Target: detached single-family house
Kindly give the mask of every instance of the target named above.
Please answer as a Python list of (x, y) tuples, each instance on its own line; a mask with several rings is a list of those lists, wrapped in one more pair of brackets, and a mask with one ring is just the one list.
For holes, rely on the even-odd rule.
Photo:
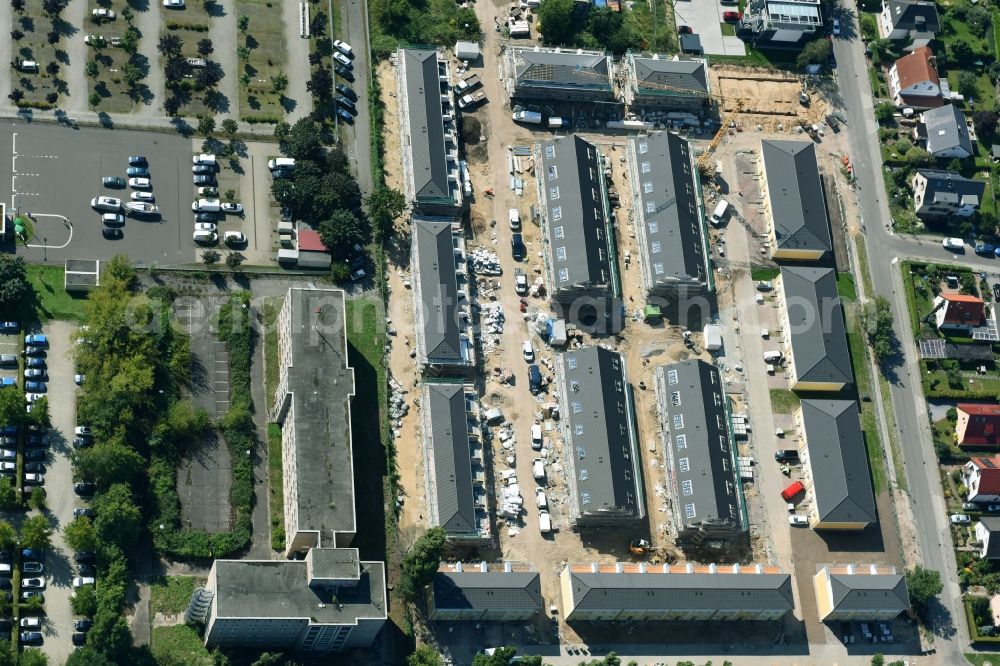
[(974, 448), (983, 447), (995, 447), (1000, 446), (1000, 405), (994, 404), (960, 403), (956, 405), (957, 415), (957, 420), (955, 428), (957, 446)]
[(751, 0), (744, 9), (742, 25), (752, 31), (754, 43), (761, 46), (777, 46), (788, 47), (800, 45), (812, 38), (823, 24), (823, 15), (820, 0)]
[(951, 171), (924, 169), (918, 169), (911, 182), (914, 200), (914, 206), (917, 216), (923, 219), (962, 217), (971, 216), (981, 205), (985, 191), (985, 182), (969, 179)]
[(685, 58), (656, 54), (641, 54), (628, 52), (622, 62), (624, 81), (622, 88), (623, 100), (628, 107), (697, 112), (702, 110), (710, 98), (710, 87), (706, 60), (698, 58)]
[(934, 299), (934, 309), (936, 326), (941, 333), (956, 335), (970, 335), (974, 329), (978, 328), (983, 324), (985, 317), (985, 302), (980, 298), (972, 295), (952, 293), (943, 293)]
[(615, 100), (614, 79), (614, 63), (610, 53), (595, 50), (550, 48), (536, 46), (508, 46), (503, 58), (504, 82), (508, 98), (519, 101), (593, 102), (604, 101), (610, 102)]
[(953, 158), (964, 159), (970, 157), (974, 154), (973, 142), (974, 138), (964, 115), (957, 106), (949, 104), (922, 113), (918, 124), (914, 130), (915, 140), (924, 142), (927, 151), (934, 157), (940, 159)]
[(986, 457), (974, 456), (963, 467), (964, 483), (968, 490), (967, 501), (972, 502), (987, 503), (1000, 502), (1000, 456)]
[(888, 84), (894, 104), (898, 107), (907, 107), (919, 110), (941, 107), (945, 102), (940, 80), (936, 67), (936, 60), (931, 49), (926, 46), (916, 48), (910, 53), (898, 59), (889, 70)]
[(824, 622), (841, 621), (889, 621), (910, 609), (909, 596), (904, 576), (897, 574), (894, 566), (868, 565), (825, 566), (815, 575), (813, 580), (820, 620)]
[(833, 248), (829, 220), (813, 141), (762, 140), (759, 170), (765, 221), (771, 246), (771, 257), (776, 260), (819, 261)]
[(1000, 516), (982, 516), (974, 527), (976, 539), (981, 545), (981, 547), (979, 555), (981, 559), (989, 559), (993, 560), (1000, 559)]
[(883, 0), (882, 8), (877, 20), (880, 37), (892, 40), (902, 40), (928, 38), (932, 38), (940, 31), (940, 19), (934, 2), (923, 0)]

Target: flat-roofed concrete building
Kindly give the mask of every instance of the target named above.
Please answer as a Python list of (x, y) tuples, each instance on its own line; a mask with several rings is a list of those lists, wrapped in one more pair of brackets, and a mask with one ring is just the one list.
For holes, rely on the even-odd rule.
[(831, 565), (822, 567), (815, 576), (813, 580), (820, 620), (824, 622), (839, 621), (888, 621), (909, 610), (910, 606), (905, 578), (897, 573), (894, 566), (872, 564), (868, 565)]
[(623, 78), (622, 94), (625, 104), (630, 107), (680, 111), (699, 113), (703, 111), (709, 100), (711, 91), (706, 59), (627, 52), (621, 63)]
[(543, 607), (539, 575), (530, 564), (507, 561), (493, 564), (481, 563), (442, 563), (427, 590), (428, 618), (434, 621), (510, 621), (529, 620), (537, 616)]
[(578, 529), (585, 528), (629, 525), (645, 517), (645, 507), (632, 390), (627, 378), (624, 359), (620, 354), (601, 347), (594, 346), (580, 348), (558, 355), (555, 360), (556, 385), (558, 389), (563, 441), (564, 480), (568, 487), (568, 515), (573, 526)]
[(771, 257), (776, 260), (818, 261), (833, 250), (831, 231), (814, 145), (812, 141), (762, 140), (759, 164), (759, 175), (765, 222), (770, 239)]
[(844, 530), (861, 530), (877, 522), (877, 514), (866, 448), (860, 424), (857, 403), (853, 400), (803, 399), (796, 415), (807, 455), (803, 456), (808, 468), (814, 500), (811, 506), (810, 525), (815, 529)]
[(836, 271), (830, 268), (796, 266), (782, 267), (775, 285), (781, 296), (780, 318), (786, 352), (787, 368), (791, 389), (798, 391), (838, 391), (854, 382), (841, 302), (837, 289)]
[(607, 297), (617, 293), (617, 266), (611, 248), (613, 234), (609, 226), (610, 214), (601, 156), (597, 147), (574, 134), (535, 145), (536, 170), (535, 174), (538, 191), (542, 233), (543, 257), (547, 285), (552, 299), (568, 304), (582, 296)]
[(426, 491), (429, 525), (442, 527), (452, 541), (471, 542), (487, 540), (492, 536), (487, 497), (487, 484), (482, 436), (478, 413), (478, 395), (474, 386), (453, 381), (449, 382), (428, 380), (423, 382), (421, 388), (421, 417)]
[(666, 299), (692, 296), (705, 292), (713, 285), (703, 210), (701, 205), (700, 186), (689, 143), (678, 135), (667, 132), (658, 132), (629, 139), (626, 153), (632, 187), (632, 209), (633, 223), (637, 233), (641, 273), (647, 296)]
[(460, 171), (454, 97), (450, 82), (450, 63), (434, 49), (418, 48), (401, 48), (396, 51), (397, 73), (397, 96), (401, 134), (401, 152), (403, 171), (403, 188), (406, 199), (416, 212), (428, 215), (458, 215), (465, 204)]
[(565, 102), (611, 102), (615, 100), (614, 81), (615, 68), (611, 54), (604, 51), (580, 49), (549, 48), (538, 46), (508, 46), (502, 55), (503, 81), (508, 98), (519, 101), (526, 100)]
[(453, 218), (431, 218), (415, 216), (411, 218), (412, 235), (411, 260), (417, 361), (423, 372), (434, 375), (469, 373), (475, 364), (475, 349), (471, 323), (468, 266), (460, 220)]
[(205, 645), (312, 652), (334, 652), (371, 645), (387, 617), (385, 568), (383, 562), (362, 560), (356, 548), (349, 548), (356, 529), (350, 406), (354, 390), (354, 371), (347, 363), (346, 316), (343, 290), (290, 288), (277, 319), (279, 381), (268, 416), (281, 425), (286, 556), (300, 559), (272, 560), (215, 560), (205, 586), (193, 594), (186, 620), (205, 624)]
[(668, 490), (672, 512), (671, 529), (679, 546), (687, 552), (708, 554), (717, 559), (739, 560), (749, 547), (749, 521), (736, 461), (737, 447), (732, 435), (724, 388), (717, 368), (701, 360), (693, 359), (657, 367), (655, 374), (657, 402), (663, 436)]
[(561, 593), (566, 621), (728, 621), (768, 621), (779, 620), (794, 607), (791, 577), (775, 567), (756, 565), (706, 566), (633, 563), (618, 563), (612, 564), (568, 564), (560, 574)]

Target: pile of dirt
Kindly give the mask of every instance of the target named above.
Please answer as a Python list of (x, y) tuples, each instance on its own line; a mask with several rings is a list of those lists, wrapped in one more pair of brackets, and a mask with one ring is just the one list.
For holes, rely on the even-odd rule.
[(475, 145), (480, 143), (481, 139), (482, 130), (480, 121), (475, 117), (467, 115), (463, 115), (462, 120), (461, 129), (464, 142), (468, 145)]

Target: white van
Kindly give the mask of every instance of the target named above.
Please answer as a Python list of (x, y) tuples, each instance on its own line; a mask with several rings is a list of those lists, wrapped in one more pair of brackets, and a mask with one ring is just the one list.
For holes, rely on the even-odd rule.
[(281, 157), (283, 158), (274, 158), (268, 161), (268, 166), (269, 170), (273, 171), (277, 169), (292, 169), (295, 165), (295, 159), (293, 158)]
[(548, 512), (544, 510), (540, 510), (538, 518), (539, 520), (539, 529), (542, 534), (547, 533), (551, 531), (551, 521), (550, 516)]
[(39, 70), (39, 66), (37, 62), (32, 60), (23, 60), (18, 62), (18, 70), (24, 72), (28, 72), (37, 73)]
[(721, 226), (725, 221), (729, 206), (727, 200), (721, 199), (717, 205), (711, 217), (711, 223), (715, 226)]
[(942, 242), (944, 249), (952, 251), (959, 251), (964, 249), (964, 241), (960, 238), (945, 238)]
[(218, 236), (216, 232), (205, 230), (197, 230), (193, 232), (193, 242), (201, 244), (213, 244), (218, 241)]
[(514, 208), (509, 208), (509, 226), (512, 231), (520, 231), (521, 227), (521, 223), (518, 209)]
[(199, 154), (193, 156), (192, 161), (194, 165), (205, 165), (216, 166), (217, 162), (216, 155), (212, 154)]
[(540, 424), (536, 423), (531, 426), (531, 447), (536, 450), (541, 450), (543, 441), (542, 428)]
[(192, 212), (219, 212), (221, 209), (221, 203), (219, 199), (200, 199), (192, 203)]
[(763, 354), (763, 360), (769, 364), (780, 363), (783, 357), (782, 353), (779, 351), (764, 351)]
[(537, 508), (542, 509), (547, 509), (547, 499), (544, 491), (539, 487), (536, 491), (536, 502)]

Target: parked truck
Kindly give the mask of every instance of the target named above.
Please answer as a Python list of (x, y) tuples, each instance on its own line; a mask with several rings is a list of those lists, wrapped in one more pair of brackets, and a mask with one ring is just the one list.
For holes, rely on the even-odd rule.
[(523, 111), (517, 111), (512, 114), (513, 121), (518, 122), (538, 125), (542, 123), (543, 118), (541, 113), (533, 111), (521, 110)]
[(482, 82), (478, 74), (473, 74), (458, 81), (454, 88), (458, 94), (468, 93), (476, 89), (482, 85)]
[(470, 110), (479, 106), (487, 101), (487, 99), (484, 91), (480, 90), (463, 96), (458, 99), (458, 106), (464, 110)]

